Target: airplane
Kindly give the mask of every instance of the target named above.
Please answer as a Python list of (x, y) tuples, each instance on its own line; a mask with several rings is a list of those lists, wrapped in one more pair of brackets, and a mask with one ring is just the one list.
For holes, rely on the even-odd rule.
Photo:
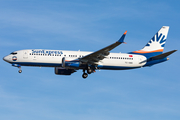
[(152, 38), (142, 49), (135, 51), (127, 53), (110, 53), (110, 51), (120, 45), (120, 44), (125, 43), (124, 41), (127, 31), (121, 36), (119, 40), (112, 44), (106, 47), (94, 52), (76, 51), (55, 50), (37, 49), (31, 49), (21, 50), (15, 51), (4, 57), (3, 60), (11, 64), (15, 67), (19, 67), (19, 73), (22, 73), (21, 66), (27, 66), (50, 67), (54, 67), (55, 73), (55, 74), (60, 75), (70, 75), (78, 70), (82, 69), (83, 71), (82, 77), (87, 78), (89, 74), (93, 73), (97, 70), (103, 69), (106, 70), (123, 70), (139, 68), (150, 66), (169, 60), (168, 56), (173, 53), (177, 51), (178, 50), (174, 50), (164, 53), (163, 52), (167, 37), (168, 32), (169, 30), (169, 26), (163, 26)]

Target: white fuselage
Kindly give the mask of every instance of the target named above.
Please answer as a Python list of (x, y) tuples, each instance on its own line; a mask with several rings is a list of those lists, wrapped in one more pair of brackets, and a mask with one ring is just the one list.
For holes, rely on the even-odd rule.
[[(33, 66), (52, 67), (61, 67), (62, 65), (62, 58), (66, 57), (66, 60), (77, 60), (82, 57), (92, 53), (93, 52), (74, 51), (55, 50), (51, 50), (35, 49), (29, 49), (25, 50), (21, 50), (13, 52), (14, 53), (9, 55), (5, 57), (4, 56), (4, 60), (14, 65), (18, 64), (22, 66)], [(119, 53), (111, 53), (102, 60), (96, 63), (98, 64), (97, 68), (102, 69), (113, 69), (117, 70), (126, 69), (136, 68), (144, 66), (147, 63), (141, 61), (146, 61), (146, 57), (142, 55), (129, 54)]]

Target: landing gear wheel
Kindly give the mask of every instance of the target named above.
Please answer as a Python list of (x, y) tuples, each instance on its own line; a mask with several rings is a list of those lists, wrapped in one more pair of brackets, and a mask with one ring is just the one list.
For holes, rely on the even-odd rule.
[(87, 73), (83, 73), (82, 77), (84, 78), (84, 79), (88, 77), (88, 74)]
[(89, 74), (93, 73), (92, 72), (92, 69), (88, 69), (87, 72)]
[(22, 73), (22, 70), (17, 71), (20, 73)]

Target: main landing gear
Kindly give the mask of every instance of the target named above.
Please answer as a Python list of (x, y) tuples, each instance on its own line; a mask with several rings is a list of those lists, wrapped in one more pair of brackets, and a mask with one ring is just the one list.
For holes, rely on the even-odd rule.
[(84, 79), (88, 77), (88, 74), (87, 73), (83, 73), (82, 77), (84, 78)]
[(88, 77), (88, 74), (90, 74), (94, 72), (92, 68), (90, 67), (87, 68), (87, 72), (86, 74), (85, 71), (86, 69), (83, 69), (83, 75), (82, 76), (84, 79)]

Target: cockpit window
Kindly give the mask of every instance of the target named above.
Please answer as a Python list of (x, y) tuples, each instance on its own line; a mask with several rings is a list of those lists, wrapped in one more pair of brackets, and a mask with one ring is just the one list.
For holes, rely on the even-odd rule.
[(17, 52), (13, 52), (10, 54), (15, 55), (17, 54)]

